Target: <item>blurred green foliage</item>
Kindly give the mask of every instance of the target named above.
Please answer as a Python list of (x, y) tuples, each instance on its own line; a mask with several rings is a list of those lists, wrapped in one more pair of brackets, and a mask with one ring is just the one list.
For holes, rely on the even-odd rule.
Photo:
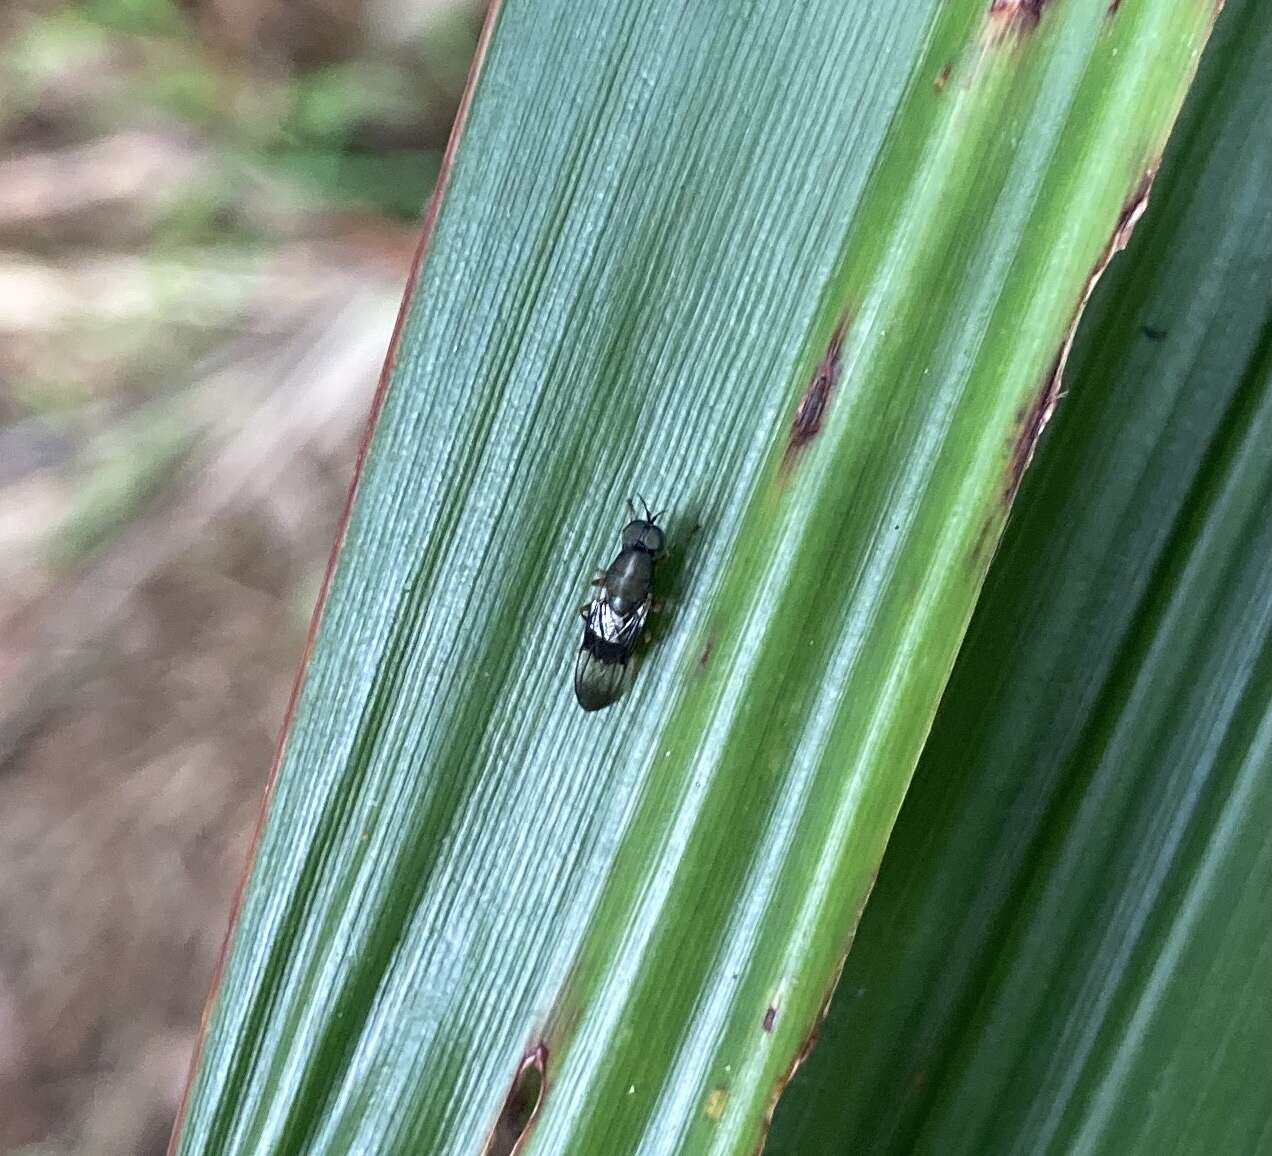
[[(194, 18), (171, 0), (86, 0), (19, 19), (0, 55), (0, 91), (4, 96), (0, 125), (42, 111), (50, 86), (65, 86), (69, 77), (84, 77), (87, 99), (77, 105), (77, 135), (92, 136), (132, 125), (171, 125), (205, 136), (231, 175), (246, 168), (294, 185), (299, 199), (321, 209), (378, 213), (408, 221), (418, 217), (436, 174), (442, 146), (475, 44), (478, 22), (468, 4), (444, 7), (403, 44), (353, 43), (344, 59), (302, 64), (275, 58), (262, 48), (259, 59), (241, 59), (208, 42)], [(215, 188), (175, 213), (176, 232), (184, 239), (225, 227), (216, 210), (223, 200)]]

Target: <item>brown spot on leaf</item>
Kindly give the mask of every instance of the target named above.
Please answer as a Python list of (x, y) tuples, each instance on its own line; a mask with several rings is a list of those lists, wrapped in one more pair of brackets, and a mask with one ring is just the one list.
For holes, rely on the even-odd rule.
[(937, 92), (943, 91), (947, 84), (952, 74), (952, 66), (947, 63), (940, 71), (934, 83), (934, 87)]
[(869, 879), (852, 919), (846, 945), (824, 991), (820, 1008), (808, 1033), (785, 1073), (780, 1077), (771, 1095), (762, 1121), (759, 1141), (755, 1150), (756, 1156), (763, 1152), (779, 1101), (788, 1084), (811, 1053), (817, 1041), (820, 1029), (828, 1014), (831, 1001), (838, 986), (866, 904), (877, 881), (878, 868)]
[(992, 0), (989, 10), (986, 32), (986, 39), (989, 45), (997, 45), (1009, 40), (1017, 40), (1035, 31), (1040, 23), (1043, 11), (1052, 0)]
[(1121, 6), (1122, 0), (1109, 0), (1106, 11), (1106, 15), (1110, 18), (1116, 16)]
[(715, 1088), (708, 1095), (704, 1109), (704, 1114), (713, 1121), (717, 1121), (721, 1119), (727, 1106), (729, 1094), (725, 1088)]
[(1016, 414), (1015, 433), (1003, 497), (1005, 506), (1011, 506), (1025, 471), (1030, 463), (1038, 441), (1058, 402), (1064, 365), (1072, 339), (1071, 328), (1044, 377), (1042, 387)]
[(522, 1149), (525, 1138), (530, 1134), (542, 1104), (547, 1083), (546, 1074), (549, 1050), (541, 1041), (523, 1060), (483, 1152), (483, 1156), (514, 1156)]
[(1074, 339), (1079, 321), (1099, 279), (1115, 255), (1126, 247), (1135, 226), (1144, 213), (1157, 167), (1156, 162), (1143, 172), (1130, 196), (1124, 202), (1108, 245), (1092, 269), (1055, 355), (1038, 391), (1032, 400), (1019, 414), (1004, 495), (1005, 504), (1009, 506), (1017, 491), (1024, 473), (1030, 463), (1038, 441), (1062, 394), (1063, 373)]
[(705, 670), (709, 662), (712, 653), (714, 649), (715, 641), (713, 637), (708, 637), (703, 646), (697, 660), (697, 665), (699, 670)]
[(1124, 249), (1129, 240), (1135, 226), (1146, 210), (1151, 189), (1160, 162), (1155, 162), (1141, 174), (1134, 190), (1124, 203), (1120, 212), (1116, 229), (1109, 248), (1104, 257), (1103, 262), (1093, 273), (1093, 280), (1087, 291), (1088, 298), (1097, 278), (1118, 251)]
[(762, 1028), (764, 1032), (771, 1033), (774, 1027), (778, 1009), (774, 1006), (769, 1006), (766, 1010), (762, 1022)]
[(1135, 226), (1145, 211), (1153, 180), (1160, 162), (1159, 157), (1142, 173), (1130, 195), (1123, 204), (1108, 244), (1093, 266), (1055, 354), (1034, 395), (1019, 411), (1014, 424), (1008, 467), (1002, 490), (1000, 508), (993, 511), (979, 532), (972, 557), (978, 565), (987, 563), (989, 554), (997, 543), (1003, 525), (1043, 432), (1063, 394), (1063, 374), (1081, 317), (1098, 281), (1115, 255), (1126, 247)]
[(1038, 25), (1043, 11), (1051, 0), (992, 0), (990, 8), (991, 18), (1007, 21), (1017, 21), (1025, 23), (1031, 29)]
[[(818, 1040), (820, 1029), (828, 1013), (830, 1003), (846, 962), (847, 952), (843, 953), (831, 977), (818, 1012), (811, 1027), (785, 1072), (780, 1076), (767, 1105), (761, 1128), (761, 1139), (756, 1151), (762, 1152), (769, 1133), (777, 1106), (785, 1089), (811, 1053)], [(854, 933), (860, 917), (860, 908), (853, 926)]]
[(845, 316), (836, 327), (825, 352), (815, 369), (794, 416), (783, 464), (788, 469), (793, 459), (821, 430), (834, 388), (838, 383), (843, 342), (851, 317)]

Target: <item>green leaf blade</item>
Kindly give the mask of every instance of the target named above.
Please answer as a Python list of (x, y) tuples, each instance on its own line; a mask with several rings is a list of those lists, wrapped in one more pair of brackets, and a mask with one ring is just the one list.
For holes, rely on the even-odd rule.
[[(772, 1151), (1257, 1151), (1269, 1125), (1256, 1056), (1272, 1046), (1260, 1000), (1244, 979), (1268, 952), (1267, 920), (1255, 912), (1267, 890), (1266, 775), (1261, 721), (1266, 708), (1266, 430), (1272, 236), (1266, 72), (1272, 57), (1272, 24), (1256, 5), (1231, 5), (1135, 245), (1091, 306), (1067, 381), (1072, 395), (1024, 489), (899, 822), (822, 1044), (778, 1116)], [(1216, 878), (1245, 880), (1229, 893), (1214, 891)]]
[[(778, 7), (505, 5), (499, 14), (431, 244), (416, 285), (293, 722), (181, 1139), (182, 1152), (481, 1152), (525, 1057), (546, 1053), (545, 1092), (524, 1152), (746, 1151), (754, 1148), (846, 950), (1018, 479), (1052, 400), (1052, 369), (1091, 279), (1164, 141), (1209, 17), (1159, 0), (1112, 27), (1103, 3), (1074, 2), (1031, 16), (1032, 5), (815, 6), (797, 16)], [(624, 701), (592, 717), (574, 705), (569, 674), (583, 584), (614, 553), (623, 500), (632, 490), (668, 506), (671, 550), (658, 585), (670, 605)]]

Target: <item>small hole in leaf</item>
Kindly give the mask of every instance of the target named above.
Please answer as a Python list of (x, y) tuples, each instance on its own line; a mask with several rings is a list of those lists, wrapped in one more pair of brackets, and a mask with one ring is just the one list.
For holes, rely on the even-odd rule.
[(485, 1156), (515, 1156), (534, 1122), (542, 1101), (548, 1052), (546, 1046), (540, 1044), (526, 1056), (513, 1082), (485, 1151)]

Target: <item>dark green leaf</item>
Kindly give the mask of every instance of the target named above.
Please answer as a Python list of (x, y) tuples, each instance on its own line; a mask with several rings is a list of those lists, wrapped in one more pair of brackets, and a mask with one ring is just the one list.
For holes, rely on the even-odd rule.
[(1267, 1061), (1272, 1057), (1272, 841), (1272, 232), (1272, 10), (1256, 2), (1230, 3), (1131, 251), (1112, 270), (1083, 322), (1062, 408), (1023, 490), (895, 832), (820, 1046), (782, 1103), (771, 1153), (1257, 1153), (1272, 1143)]

